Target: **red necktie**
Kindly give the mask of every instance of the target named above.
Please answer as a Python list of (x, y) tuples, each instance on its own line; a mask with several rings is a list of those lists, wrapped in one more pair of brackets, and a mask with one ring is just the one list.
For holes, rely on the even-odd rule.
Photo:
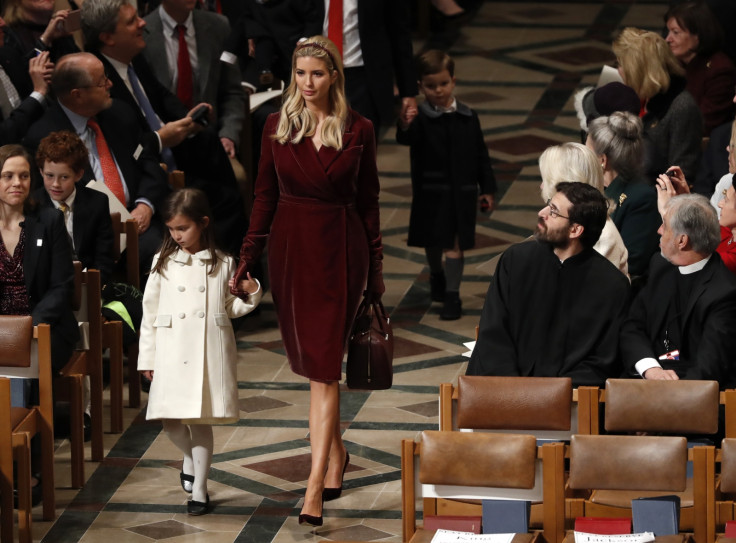
[(342, 0), (330, 0), (328, 15), (328, 38), (336, 45), (341, 57), (343, 56), (343, 4)]
[(114, 159), (99, 125), (96, 121), (89, 119), (86, 125), (94, 132), (98, 155), (105, 184), (110, 190), (125, 206), (126, 202), (124, 187), (115, 163)]
[(188, 107), (192, 107), (193, 92), (192, 71), (188, 49), (185, 37), (186, 31), (186, 26), (179, 24), (176, 28), (178, 32), (178, 39), (179, 47), (177, 63), (178, 74), (177, 89), (177, 97)]

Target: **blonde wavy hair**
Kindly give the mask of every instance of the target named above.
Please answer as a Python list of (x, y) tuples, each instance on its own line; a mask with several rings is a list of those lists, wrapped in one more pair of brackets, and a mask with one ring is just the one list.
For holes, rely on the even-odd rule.
[(672, 75), (685, 76), (685, 71), (662, 36), (653, 32), (627, 26), (614, 41), (612, 48), (620, 67), (624, 83), (635, 90), (640, 99), (647, 100), (669, 88)]
[(344, 89), (345, 87), (342, 59), (334, 43), (325, 37), (317, 35), (309, 38), (297, 45), (292, 58), (292, 73), (291, 82), (285, 91), (278, 124), (273, 139), (282, 144), (289, 142), (298, 143), (305, 137), (314, 136), (318, 121), (306, 106), (305, 101), (297, 87), (295, 73), (297, 58), (310, 57), (324, 61), (329, 74), (338, 73), (329, 90), (330, 114), (322, 124), (320, 137), (324, 145), (341, 150), (343, 135), (349, 111)]

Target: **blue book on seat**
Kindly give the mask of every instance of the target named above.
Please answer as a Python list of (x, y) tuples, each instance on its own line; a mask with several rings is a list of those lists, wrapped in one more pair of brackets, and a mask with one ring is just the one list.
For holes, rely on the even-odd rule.
[(482, 533), (487, 534), (510, 533), (527, 533), (529, 529), (529, 522), (531, 502), (522, 500), (482, 500)]
[(641, 498), (632, 500), (632, 509), (633, 533), (653, 532), (655, 536), (676, 535), (679, 533), (679, 524), (680, 498), (675, 495), (669, 495), (649, 498)]

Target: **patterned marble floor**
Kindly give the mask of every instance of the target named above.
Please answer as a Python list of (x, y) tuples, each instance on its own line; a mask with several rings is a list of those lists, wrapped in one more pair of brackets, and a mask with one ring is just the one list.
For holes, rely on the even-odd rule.
[(179, 455), (156, 423), (145, 422), (145, 411), (126, 409), (126, 429), (122, 435), (105, 435), (106, 459), (100, 464), (86, 463), (88, 482), (80, 492), (69, 489), (69, 443), (60, 443), (57, 466), (57, 520), (53, 523), (40, 521), (40, 508), (34, 518), (34, 539), (52, 542), (210, 542), (401, 541), (399, 441), (436, 427), (438, 384), (455, 380), (465, 369), (462, 343), (473, 337), (493, 266), (489, 261), (509, 245), (530, 235), (540, 204), (537, 158), (545, 146), (579, 138), (571, 99), (575, 88), (595, 82), (602, 63), (611, 61), (610, 44), (614, 29), (630, 25), (658, 29), (666, 2), (607, 1), (515, 2), (484, 2), (450, 50), (457, 60), (457, 96), (478, 111), (500, 185), (498, 209), (490, 217), (479, 215), (476, 249), (467, 253), (462, 295), (465, 315), (456, 322), (439, 321), (439, 306), (429, 301), (428, 273), (422, 252), (406, 246), (410, 193), (408, 149), (395, 143), (393, 130), (383, 136), (378, 157), (382, 187), (381, 206), (387, 292), (383, 301), (392, 314), (396, 338), (394, 389), (372, 393), (344, 391), (341, 408), (345, 442), (351, 455), (343, 497), (325, 506), (325, 526), (310, 531), (296, 523), (309, 468), (309, 444), (307, 440), (308, 384), (290, 372), (281, 344), (270, 297), (265, 298), (260, 316), (248, 320), (238, 333), (241, 420), (237, 424), (215, 428), (215, 452), (209, 486), (214, 509), (207, 517), (187, 517), (186, 496), (178, 485)]

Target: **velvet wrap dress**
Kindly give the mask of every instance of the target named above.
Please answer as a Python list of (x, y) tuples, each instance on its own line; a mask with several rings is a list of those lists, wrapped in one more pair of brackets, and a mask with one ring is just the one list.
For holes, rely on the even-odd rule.
[(375, 138), (371, 122), (351, 110), (343, 137), (343, 148), (339, 150), (325, 146), (317, 150), (309, 137), (300, 142), (282, 144), (272, 139), (278, 122), (278, 112), (268, 118), (264, 131), (250, 227), (242, 245), (240, 271), (252, 269), (268, 240), (268, 265), (271, 288), (285, 349), (292, 371), (309, 379), (326, 382), (339, 381), (346, 345), (355, 316), (366, 286), (377, 292), (382, 292), (382, 251), (378, 204), (379, 184), (376, 165)]

